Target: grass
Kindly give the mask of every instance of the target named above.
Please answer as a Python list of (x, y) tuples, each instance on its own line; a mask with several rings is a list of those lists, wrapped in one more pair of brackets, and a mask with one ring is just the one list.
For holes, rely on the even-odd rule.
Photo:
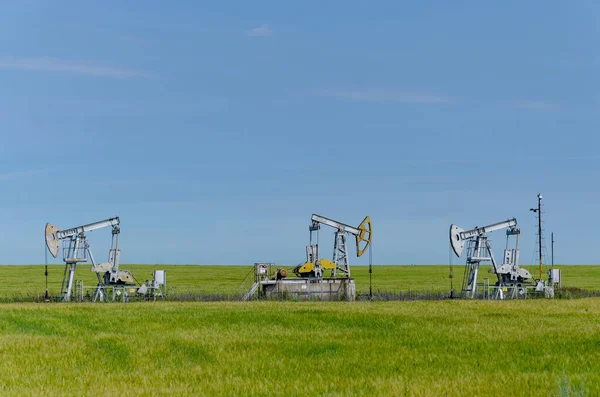
[[(404, 396), (521, 395), (541, 396), (600, 395), (600, 338), (598, 334), (600, 299), (589, 298), (569, 300), (476, 301), (456, 300), (397, 302), (142, 302), (125, 304), (57, 303), (5, 303), (0, 306), (0, 395), (244, 395), (395, 395)], [(166, 269), (170, 293), (200, 292), (234, 294), (251, 268), (246, 266), (123, 265), (141, 281), (149, 279), (154, 269)], [(415, 291), (449, 291), (448, 266), (374, 266), (373, 289), (392, 292)], [(44, 294), (44, 266), (0, 266), (0, 299), (7, 300), (14, 295)], [(600, 266), (562, 266), (564, 288), (596, 290)], [(368, 291), (368, 267), (353, 266), (352, 270), (359, 292)], [(52, 265), (49, 276), (49, 290), (59, 293), (64, 266)], [(93, 286), (96, 280), (88, 265), (79, 267), (76, 277)], [(460, 288), (463, 266), (455, 266), (454, 288)], [(480, 278), (493, 276), (482, 270)]]
[[(162, 269), (167, 270), (167, 282), (170, 293), (202, 292), (208, 294), (237, 294), (250, 287), (241, 283), (251, 270), (251, 266), (206, 266), (184, 265), (122, 265), (121, 268), (130, 270), (140, 283), (151, 278), (153, 270)], [(450, 292), (449, 266), (373, 266), (373, 290), (397, 293), (412, 291)], [(45, 288), (44, 267), (39, 265), (28, 265), (26, 266), (0, 266), (0, 300), (5, 300), (11, 297), (44, 294)], [(563, 286), (596, 291), (600, 290), (600, 266), (575, 266), (561, 265), (563, 276)], [(368, 266), (353, 266), (351, 270), (359, 293), (367, 293), (369, 288)], [(64, 269), (64, 265), (49, 265), (49, 291), (56, 296), (60, 291)], [(97, 281), (95, 274), (91, 272), (89, 265), (80, 265), (77, 270), (76, 279), (82, 279), (85, 285), (91, 286), (96, 285)], [(455, 265), (453, 285), (456, 292), (461, 289), (464, 265)], [(487, 276), (494, 283), (494, 275), (487, 272), (488, 267), (482, 267), (479, 277), (480, 282)], [(535, 266), (526, 267), (534, 274)], [(291, 267), (286, 267), (291, 277), (295, 277), (291, 272)]]
[(600, 318), (600, 299), (579, 299), (575, 300), (382, 302), (168, 302), (99, 305), (95, 304), (27, 303), (0, 305), (0, 394), (5, 395), (245, 395), (402, 395), (429, 396), (508, 395), (548, 396), (583, 390), (588, 395), (600, 395), (600, 338), (597, 331)]

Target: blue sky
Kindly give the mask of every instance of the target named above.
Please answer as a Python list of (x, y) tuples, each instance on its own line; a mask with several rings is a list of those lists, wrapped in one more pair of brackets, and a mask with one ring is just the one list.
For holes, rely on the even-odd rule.
[[(43, 263), (42, 228), (47, 221), (65, 228), (117, 215), (121, 216), (123, 263), (193, 263), (248, 264), (259, 260), (291, 265), (302, 261), (312, 212), (357, 225), (368, 214), (374, 223), (373, 257), (376, 263), (449, 263), (448, 228), (452, 222), (466, 228), (516, 217), (521, 227), (522, 263), (533, 260), (535, 218), (529, 211), (540, 191), (546, 200), (546, 232), (556, 232), (556, 262), (596, 263), (599, 188), (598, 115), (600, 86), (598, 42), (600, 7), (593, 1), (417, 2), (382, 1), (377, 3), (256, 1), (250, 2), (145, 1), (143, 8), (138, 1), (4, 1), (0, 6), (0, 121), (3, 142), (0, 149), (0, 263)], [(111, 233), (101, 230), (89, 235), (96, 257), (104, 258)], [(324, 233), (322, 252), (330, 256), (332, 235)], [(495, 233), (496, 256), (500, 258), (504, 235)], [(366, 263), (364, 256), (352, 263)]]

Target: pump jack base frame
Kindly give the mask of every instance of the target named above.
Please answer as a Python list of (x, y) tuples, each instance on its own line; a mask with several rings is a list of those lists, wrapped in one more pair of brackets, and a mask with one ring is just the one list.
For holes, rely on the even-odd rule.
[(541, 291), (536, 289), (536, 283), (532, 282), (506, 283), (502, 285), (490, 285), (485, 279), (484, 282), (477, 284), (477, 292), (475, 296), (471, 296), (470, 291), (462, 291), (461, 297), (465, 299), (480, 299), (503, 300), (526, 299), (545, 297), (546, 298), (554, 298), (554, 289), (551, 287), (546, 287)]
[(270, 299), (281, 299), (288, 298), (301, 300), (346, 301), (354, 301), (356, 294), (356, 286), (353, 278), (312, 278), (287, 278), (276, 280), (267, 280), (259, 281), (262, 287), (258, 294)]

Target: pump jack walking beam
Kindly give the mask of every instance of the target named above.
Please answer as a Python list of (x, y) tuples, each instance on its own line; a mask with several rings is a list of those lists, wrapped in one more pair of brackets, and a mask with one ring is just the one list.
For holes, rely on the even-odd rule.
[(465, 241), (474, 237), (480, 236), (493, 231), (508, 228), (515, 229), (517, 225), (516, 218), (511, 219), (482, 227), (476, 227), (473, 229), (466, 231), (456, 225), (452, 224), (450, 227), (450, 240), (452, 248), (457, 257), (460, 257), (465, 244)]

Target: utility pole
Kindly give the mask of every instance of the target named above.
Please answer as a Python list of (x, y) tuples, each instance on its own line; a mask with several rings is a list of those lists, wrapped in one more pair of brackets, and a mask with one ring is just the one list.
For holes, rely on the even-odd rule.
[(45, 281), (46, 285), (44, 301), (47, 302), (51, 301), (50, 300), (48, 292), (48, 258), (47, 256), (48, 252), (45, 248)]
[(372, 290), (372, 265), (370, 262), (369, 267), (369, 298), (372, 302), (373, 297)]
[(369, 247), (369, 300), (371, 301), (373, 300), (372, 287), (372, 247), (373, 246)]
[(552, 231), (551, 236), (551, 265), (553, 270), (554, 264), (554, 242), (555, 242), (554, 238), (554, 234)]
[(538, 214), (538, 238), (539, 260), (539, 268), (540, 280), (542, 279), (543, 267), (542, 269), (543, 264), (542, 241), (542, 217), (541, 206), (542, 194), (537, 195), (538, 200), (538, 204), (537, 209), (531, 208), (530, 211)]

